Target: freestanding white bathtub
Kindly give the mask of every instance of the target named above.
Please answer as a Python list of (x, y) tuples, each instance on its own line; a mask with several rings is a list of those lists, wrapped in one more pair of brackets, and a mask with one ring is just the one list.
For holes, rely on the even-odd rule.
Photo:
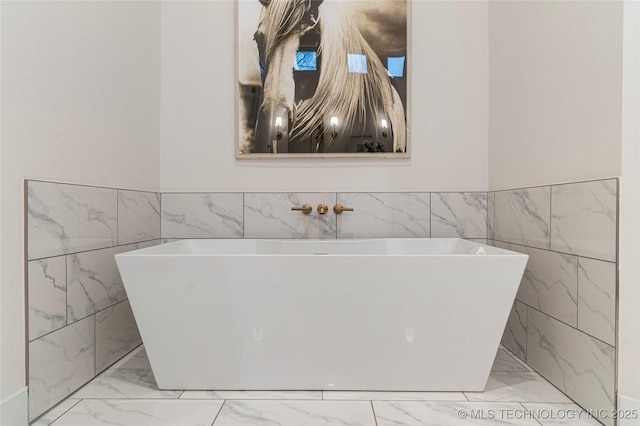
[(120, 254), (115, 256), (158, 386), (162, 389), (220, 390), (364, 390), (479, 391), (484, 389), (528, 256), (460, 239), (280, 240), (219, 240), (185, 240)]

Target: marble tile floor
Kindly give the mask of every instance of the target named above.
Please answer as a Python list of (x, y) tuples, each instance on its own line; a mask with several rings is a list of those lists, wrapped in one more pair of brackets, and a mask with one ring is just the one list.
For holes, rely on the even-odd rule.
[(485, 425), (580, 426), (601, 425), (557, 389), (501, 347), (498, 351), (486, 389), (482, 392), (358, 392), (336, 391), (164, 391), (157, 389), (144, 348), (140, 346), (34, 422), (31, 426), (89, 426), (100, 425), (133, 426), (268, 426), (363, 425), (379, 426), (402, 425), (444, 425), (448, 426)]

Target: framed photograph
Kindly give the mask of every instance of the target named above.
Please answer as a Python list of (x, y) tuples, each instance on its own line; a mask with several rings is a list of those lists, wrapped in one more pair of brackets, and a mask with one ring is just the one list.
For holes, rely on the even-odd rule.
[(237, 46), (238, 64), (236, 157), (241, 158), (350, 157), (405, 158), (409, 156), (407, 97), (408, 47), (408, 0), (238, 0), (237, 5)]

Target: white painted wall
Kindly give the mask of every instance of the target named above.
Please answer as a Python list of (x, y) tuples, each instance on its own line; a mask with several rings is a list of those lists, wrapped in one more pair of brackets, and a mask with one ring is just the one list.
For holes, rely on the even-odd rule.
[(162, 16), (161, 191), (427, 191), (486, 190), (488, 183), (488, 10), (486, 2), (412, 1), (410, 101), (412, 157), (408, 160), (356, 161), (318, 159), (303, 161), (272, 160), (266, 161), (236, 160), (234, 153), (235, 123), (235, 92), (236, 82), (234, 58), (235, 6), (232, 0), (202, 2), (192, 1), (162, 3)]
[[(624, 3), (624, 50), (623, 73), (622, 169), (620, 198), (619, 267), (619, 293), (618, 388), (620, 399), (619, 408), (640, 409), (640, 218), (640, 39), (640, 2), (630, 1)], [(638, 420), (620, 424), (628, 425), (637, 424)]]
[(490, 1), (489, 6), (490, 71), (489, 186), (492, 190), (620, 176), (621, 159), (622, 1), (557, 1)]
[(640, 270), (640, 122), (640, 4), (634, 1), (616, 2), (595, 2), (539, 1), (505, 2), (494, 1), (489, 3), (490, 61), (489, 185), (491, 190), (620, 176), (619, 291), (618, 390), (622, 408), (640, 408), (640, 288), (638, 282)]
[(28, 178), (148, 190), (159, 190), (160, 6), (158, 2), (63, 2), (46, 2), (2, 2), (1, 31), (2, 43), (1, 142), (2, 150), (0, 176), (2, 200), (0, 214), (1, 249), (0, 314), (1, 327), (0, 401), (17, 392), (25, 385), (25, 311), (23, 250), (23, 178)]
[[(622, 231), (637, 232), (632, 222), (624, 222), (625, 213), (637, 219), (638, 208), (630, 198), (637, 195), (637, 139), (621, 138), (622, 2), (412, 2), (411, 91), (410, 107), (412, 159), (385, 161), (310, 160), (300, 162), (236, 160), (233, 152), (235, 120), (234, 12), (233, 0), (212, 2), (64, 2), (1, 2), (2, 68), (0, 178), (0, 280), (0, 401), (23, 388), (25, 327), (15, 318), (24, 318), (22, 184), (24, 177), (140, 189), (171, 191), (441, 191), (497, 189), (621, 175), (621, 149), (625, 156), (623, 167)], [(621, 295), (628, 295), (621, 304), (621, 373), (620, 393), (640, 399), (637, 361), (639, 357), (637, 317), (640, 305), (636, 271), (624, 266), (638, 264), (637, 240), (621, 238)], [(634, 111), (625, 102), (625, 118)]]

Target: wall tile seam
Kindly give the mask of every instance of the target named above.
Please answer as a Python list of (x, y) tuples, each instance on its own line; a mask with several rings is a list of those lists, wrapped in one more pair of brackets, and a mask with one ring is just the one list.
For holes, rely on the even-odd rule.
[(580, 258), (587, 259), (604, 262), (617, 265), (619, 261), (613, 261), (605, 259), (588, 256), (586, 256), (579, 254), (564, 252), (556, 250), (537, 247), (503, 240), (500, 240), (493, 238), (492, 241), (498, 242), (506, 244), (510, 244), (522, 247), (553, 253)]
[[(86, 381), (82, 383), (77, 387), (69, 392), (69, 393), (31, 421), (28, 423), (32, 425), (36, 424), (40, 418), (41, 418), (64, 401), (70, 398), (73, 394), (96, 378), (99, 375), (103, 373), (132, 352), (142, 345), (142, 344), (137, 345), (124, 354), (119, 358), (112, 363), (105, 369), (98, 372), (96, 371), (95, 358), (96, 343), (95, 334), (94, 335), (94, 340), (93, 344), (94, 354), (94, 372), (90, 378)], [(50, 425), (56, 422), (66, 412), (59, 415), (53, 422), (49, 423)], [(94, 334), (95, 332), (95, 320), (94, 322)], [(67, 411), (68, 411), (74, 407), (70, 407)], [(78, 403), (81, 401), (79, 398)]]
[[(554, 191), (553, 190), (553, 186), (549, 186), (549, 213), (548, 232), (546, 244), (550, 251), (554, 247), (553, 225), (554, 217), (553, 202), (554, 200), (553, 195)], [(577, 322), (577, 317), (576, 320)]]
[[(550, 248), (553, 244), (553, 237), (551, 232), (553, 228), (554, 217), (553, 210), (553, 202), (554, 194), (553, 187), (576, 185), (587, 183), (601, 182), (613, 180), (616, 182), (614, 195), (616, 199), (616, 208), (617, 216), (619, 216), (619, 208), (618, 204), (619, 196), (619, 177), (615, 177), (611, 178), (596, 179), (554, 184), (535, 186), (489, 191), (488, 194), (494, 193), (494, 199), (497, 192), (506, 192), (539, 188), (549, 188), (549, 234), (547, 243)], [(581, 256), (584, 257), (591, 258), (597, 260), (603, 260), (611, 262), (610, 260), (596, 258), (585, 256)], [(618, 248), (616, 244), (616, 251), (615, 256), (617, 259), (618, 252)], [(616, 216), (616, 228), (618, 225), (619, 220)], [(495, 217), (496, 210), (494, 205), (494, 217)], [(494, 227), (496, 227), (496, 222), (494, 218)], [(567, 253), (574, 255), (573, 253)]]
[(613, 180), (619, 181), (621, 177), (608, 177), (595, 179), (572, 181), (561, 183), (534, 185), (492, 190), (455, 190), (451, 191), (447, 190), (423, 191), (417, 190), (413, 191), (409, 190), (399, 191), (325, 191), (319, 190), (313, 191), (309, 190), (299, 191), (167, 191), (138, 189), (98, 185), (36, 179), (27, 178), (23, 179), (28, 182), (34, 182), (55, 184), (73, 186), (78, 186), (131, 192), (148, 193), (161, 195), (168, 194), (241, 194), (253, 193), (260, 194), (291, 193), (334, 193), (338, 194), (347, 193), (397, 193), (401, 194), (410, 193), (485, 193), (489, 194), (494, 193), (528, 189), (558, 186)]
[[(65, 306), (68, 306), (68, 285), (69, 281), (68, 276), (68, 272), (67, 257), (79, 254), (111, 249), (114, 248), (130, 246), (139, 243), (129, 243), (123, 245), (92, 249), (70, 253), (34, 259), (27, 259), (27, 263), (64, 257), (65, 273), (66, 278), (65, 283)], [(68, 318), (65, 319), (65, 325), (51, 330), (44, 334), (33, 339), (28, 339), (28, 344), (52, 333), (60, 330), (90, 316), (128, 300), (128, 298), (114, 303), (102, 309), (96, 311), (81, 318), (75, 320), (67, 324)], [(27, 273), (26, 278), (27, 283), (26, 287), (27, 293), (29, 288), (29, 279)], [(159, 240), (159, 238), (154, 239), (142, 241), (143, 242)], [(29, 310), (29, 306), (27, 306), (27, 315)], [(67, 313), (65, 308), (65, 317)], [(28, 302), (28, 296), (27, 298), (27, 304)]]
[(88, 318), (104, 311), (129, 300), (127, 297), (126, 299), (116, 302), (102, 309), (96, 311), (81, 318), (77, 319), (70, 323), (66, 323), (66, 324), (53, 330), (51, 330), (44, 334), (28, 341), (29, 344), (36, 341), (51, 334), (62, 330), (65, 328), (73, 325), (80, 321), (84, 320)]
[(159, 240), (161, 237), (159, 236), (157, 237), (145, 240), (136, 241), (131, 243), (122, 244), (119, 246), (125, 246), (135, 244), (147, 243)]
[[(72, 183), (45, 181), (30, 179), (23, 179), (28, 184), (33, 182), (56, 185), (63, 185), (67, 187), (80, 187), (98, 189), (103, 189), (109, 191), (109, 197), (114, 196), (114, 200), (108, 203), (116, 208), (115, 233), (115, 239), (90, 249), (65, 252), (39, 257), (29, 258), (27, 253), (29, 245), (28, 227), (25, 231), (25, 254), (23, 258), (26, 266), (29, 262), (60, 258), (64, 261), (66, 279), (64, 284), (68, 284), (68, 260), (69, 256), (120, 248), (131, 249), (137, 249), (139, 244), (161, 239), (160, 235), (144, 238), (140, 238), (125, 242), (120, 242), (120, 225), (126, 221), (120, 213), (120, 193), (127, 192), (142, 194), (150, 194), (160, 200), (160, 192), (154, 191), (138, 190)], [(72, 327), (80, 321), (90, 320), (93, 324), (93, 340), (90, 344), (93, 350), (93, 371), (89, 371), (91, 377), (87, 381), (68, 393), (62, 400), (67, 398), (96, 377), (99, 371), (103, 372), (139, 346), (139, 344), (131, 348), (100, 370), (98, 368), (96, 355), (98, 346), (97, 331), (99, 327), (97, 315), (128, 301), (128, 298), (116, 301), (103, 308), (70, 322), (66, 311), (69, 301), (68, 285), (65, 290), (65, 324), (26, 342), (28, 355), (30, 343), (36, 343), (55, 333), (64, 331), (67, 327)], [(29, 275), (25, 272), (25, 290), (29, 290)], [(27, 376), (27, 383), (31, 379)], [(161, 226), (158, 226), (158, 234)], [(160, 219), (160, 213), (157, 218)]]
[(502, 343), (499, 344), (503, 347), (499, 348), (499, 351), (502, 350), (515, 359), (519, 364), (528, 369), (527, 371), (531, 371), (533, 368), (530, 366), (521, 358), (510, 349), (507, 347)]
[[(86, 319), (93, 315), (93, 327), (94, 329), (92, 347), (93, 345), (93, 356), (94, 360), (93, 365), (93, 373), (88, 380), (69, 392), (66, 396), (45, 411), (30, 423), (31, 424), (35, 423), (40, 418), (63, 401), (68, 398), (84, 386), (118, 362), (142, 345), (141, 343), (129, 349), (128, 351), (99, 371), (96, 364), (97, 342), (97, 328), (95, 316), (99, 312), (97, 312), (82, 319)], [(36, 341), (45, 336), (42, 336), (29, 342), (29, 344)], [(71, 325), (71, 324), (56, 330), (58, 331)], [(123, 301), (117, 303), (123, 303)]]
[[(191, 195), (214, 194), (226, 195), (233, 194), (263, 194), (267, 195), (276, 194), (355, 194), (468, 194), (487, 194), (491, 193), (487, 191), (472, 190), (468, 191), (194, 191), (180, 191), (160, 192), (160, 196), (169, 195)], [(136, 191), (139, 192), (147, 192), (145, 191)]]
[(115, 302), (112, 304), (102, 309), (98, 310), (95, 311), (90, 314), (88, 314), (81, 318), (77, 319), (72, 322), (68, 324), (64, 327), (72, 325), (91, 316), (93, 316), (106, 310), (111, 308), (116, 305), (119, 304), (128, 300), (128, 298), (123, 300)]
[[(130, 243), (133, 244), (140, 244), (149, 243), (161, 240), (163, 238), (159, 237), (156, 237), (158, 238), (153, 238), (148, 240), (140, 241), (139, 241), (135, 243)], [(129, 244), (124, 244), (127, 245), (131, 245)]]
[[(28, 423), (31, 425), (36, 425), (39, 423), (40, 419), (46, 415), (64, 401), (68, 399), (69, 395), (52, 407), (48, 409), (30, 422)], [(76, 399), (78, 400), (65, 411), (57, 416), (52, 422), (48, 423), (49, 425), (53, 425), (58, 419), (68, 412), (74, 407), (82, 401), (81, 399)], [(82, 385), (83, 387), (86, 383)]]
[[(135, 350), (143, 345), (143, 343), (139, 343), (139, 344), (135, 346), (122, 355), (122, 356), (115, 360), (99, 371), (98, 370), (96, 365), (95, 367), (96, 371), (95, 372), (94, 378), (100, 375), (105, 372), (118, 362)], [(128, 398), (131, 399), (138, 399), (136, 398)], [(94, 363), (95, 365), (95, 361), (94, 359)]]
[[(66, 257), (63, 259), (65, 271), (65, 291), (64, 289), (65, 296), (64, 315), (65, 321), (65, 325), (62, 327), (66, 327), (69, 320), (69, 290), (68, 286), (69, 278), (69, 263)], [(26, 290), (27, 294), (26, 305), (28, 313), (27, 314), (27, 328), (31, 319), (30, 316), (29, 291), (29, 281), (27, 281)], [(29, 333), (27, 329), (27, 336)], [(94, 321), (95, 324), (95, 318)]]
[[(56, 402), (28, 423), (30, 425), (35, 425), (38, 421), (41, 418), (53, 409), (69, 398), (76, 392), (83, 387), (89, 383), (97, 377), (95, 370), (95, 337), (94, 342), (93, 348), (94, 352), (94, 372), (89, 379), (81, 383), (76, 387), (69, 391), (69, 393)], [(63, 415), (62, 414), (53, 421), (49, 425), (53, 424), (59, 418)], [(27, 382), (27, 386), (29, 386), (29, 382)], [(80, 402), (80, 400), (77, 401)]]
[[(536, 372), (550, 384), (555, 387), (577, 405), (582, 408), (586, 408), (581, 403), (574, 399), (574, 397), (569, 393), (570, 389), (563, 390), (545, 376), (545, 372), (544, 372), (527, 362), (524, 363)], [(525, 331), (525, 357), (528, 358), (529, 327), (529, 309), (533, 309), (539, 312), (541, 311), (525, 304), (526, 309), (527, 321)], [(596, 338), (593, 338), (613, 349), (614, 353), (614, 371), (617, 367), (617, 356), (618, 350), (614, 347)], [(614, 372), (614, 384), (613, 395), (614, 403), (613, 407), (617, 408), (617, 391), (615, 387), (617, 383), (616, 377)], [(547, 315), (541, 312), (542, 315), (549, 316)]]
[(115, 245), (76, 251), (72, 252), (64, 253), (42, 257), (27, 259), (27, 262), (39, 261), (51, 259), (56, 258), (76, 255), (104, 250), (129, 246), (141, 243), (149, 242), (161, 239), (161, 237), (156, 238), (151, 238), (153, 239), (139, 241), (122, 244)]
[[(164, 219), (163, 221), (163, 202), (162, 204), (163, 198), (162, 193), (159, 193), (158, 197), (159, 199), (159, 211), (160, 221), (159, 228), (160, 240), (160, 244), (162, 244), (162, 239), (163, 231), (162, 233)], [(244, 234), (244, 215), (243, 217), (243, 236)], [(243, 198), (243, 205), (244, 203), (244, 196)]]
[(527, 186), (518, 187), (501, 189), (491, 190), (487, 192), (492, 193), (511, 191), (537, 188), (541, 188), (557, 186), (564, 186), (568, 185), (588, 183), (606, 181), (610, 180), (614, 180), (619, 181), (621, 177), (608, 177), (606, 178), (602, 178), (583, 180), (573, 181), (569, 181), (561, 183), (544, 184)]
[[(52, 330), (43, 335), (28, 341), (29, 346), (30, 344), (50, 335), (54, 333), (59, 332), (70, 326), (74, 325), (76, 323), (81, 320), (86, 320), (86, 319), (95, 315), (95, 312), (84, 317), (79, 320), (74, 321), (73, 323), (65, 324), (65, 325), (54, 330)], [(94, 322), (95, 324), (95, 320), (94, 318)]]
[(120, 235), (119, 237), (120, 229), (120, 192), (119, 189), (116, 193), (116, 216), (115, 233), (116, 237), (115, 239), (115, 243), (118, 244), (120, 243)]
[[(233, 240), (245, 239), (244, 237), (238, 237), (232, 238), (226, 237), (222, 238), (208, 237), (165, 237), (152, 240), (150, 241), (157, 241), (170, 242), (182, 240), (205, 240), (228, 239), (235, 239)], [(481, 236), (477, 237), (473, 236), (455, 237), (371, 237), (363, 236), (355, 238), (385, 238), (391, 239), (398, 238), (405, 238), (409, 239), (416, 238), (458, 238), (466, 240), (475, 241), (482, 240), (483, 245), (485, 241), (490, 239)], [(252, 237), (247, 239), (266, 240), (281, 239), (285, 240), (300, 239), (292, 237), (290, 238), (279, 237)], [(350, 237), (343, 237), (337, 236), (336, 240), (353, 240), (354, 238)], [(333, 239), (331, 238), (323, 238), (326, 239)]]
[[(339, 194), (487, 194), (488, 197), (489, 191), (472, 190), (466, 191), (456, 190), (458, 191), (339, 191), (334, 193)], [(303, 192), (295, 192), (298, 193), (305, 193)]]
[(515, 304), (519, 303), (524, 306), (525, 323), (524, 324), (524, 359), (520, 359), (514, 352), (513, 356), (520, 360), (527, 366), (532, 370), (537, 373), (549, 383), (561, 392), (577, 405), (581, 407), (570, 395), (546, 378), (544, 374), (540, 370), (529, 364), (528, 358), (529, 350), (528, 346), (529, 338), (529, 308), (535, 309), (528, 305), (515, 299), (514, 304), (514, 310), (515, 308)]
[[(546, 378), (543, 372), (535, 367), (526, 362), (525, 363), (532, 371), (536, 373), (541, 377), (549, 384), (555, 388), (570, 400), (574, 404), (584, 411), (585, 411), (585, 407), (579, 402), (569, 393), (571, 389), (563, 389), (561, 388), (550, 380)], [(562, 403), (556, 403), (550, 402), (546, 404), (564, 404)], [(527, 402), (523, 402), (522, 404), (527, 404)], [(598, 423), (601, 424), (603, 423)]]
[[(30, 179), (24, 179), (24, 181), (29, 182), (47, 183), (50, 184), (72, 186), (77, 186), (89, 188), (106, 189), (116, 191), (116, 200), (115, 204), (116, 208), (116, 222), (115, 231), (116, 233), (115, 244), (102, 246), (95, 248), (70, 252), (65, 252), (54, 255), (34, 258), (26, 258), (27, 262), (46, 259), (63, 256), (111, 248), (118, 247), (150, 241), (161, 238), (153, 238), (146, 240), (136, 240), (124, 243), (120, 243), (119, 232), (120, 225), (119, 202), (118, 193), (124, 191), (151, 194), (156, 194), (160, 200), (160, 192), (124, 189), (120, 188), (82, 184), (69, 183)], [(28, 254), (28, 232), (27, 232), (25, 248)], [(161, 209), (159, 215), (161, 219)]]
[(97, 339), (98, 341), (97, 336), (96, 316), (97, 312), (96, 311), (93, 315), (93, 377), (95, 378), (97, 375)]
[(528, 366), (528, 353), (529, 329), (528, 324), (529, 326), (529, 309), (528, 305), (518, 301), (523, 307), (525, 311), (525, 320), (524, 324), (525, 338), (524, 346), (525, 356), (525, 362), (526, 362)]
[[(510, 318), (512, 312), (517, 312), (518, 310), (517, 305), (519, 304), (524, 305), (524, 313), (526, 317), (524, 319), (524, 326), (522, 327), (524, 330), (524, 341), (523, 343), (524, 359), (517, 357), (528, 366), (526, 359), (527, 355), (527, 335), (528, 313), (528, 306), (524, 304), (516, 299), (514, 299), (509, 315)], [(500, 344), (504, 346), (510, 351), (515, 354), (515, 353), (512, 349), (505, 345), (501, 339)], [(508, 328), (509, 320), (505, 325), (505, 332)], [(503, 331), (503, 339), (505, 335)], [(518, 322), (519, 324), (523, 324), (519, 321)]]
[[(322, 194), (332, 196), (337, 204), (339, 194), (423, 194), (429, 196), (429, 208), (427, 212), (429, 223), (429, 235), (426, 235), (422, 238), (428, 238), (432, 237), (431, 225), (434, 213), (432, 209), (432, 198), (434, 194), (481, 194), (488, 200), (488, 191), (461, 191), (439, 192), (400, 192), (388, 191), (386, 192), (323, 192)], [(246, 230), (245, 211), (247, 207), (246, 202), (246, 194), (274, 194), (278, 195), (285, 194), (302, 194), (305, 192), (272, 192), (268, 193), (260, 192), (234, 192), (233, 194), (241, 194), (243, 198), (242, 209), (242, 222), (243, 226), (242, 230), (243, 236), (234, 238), (246, 238)], [(488, 231), (489, 222), (487, 210), (485, 207), (484, 224), (484, 232), (476, 235), (471, 235), (459, 236), (463, 238), (487, 239)], [(194, 195), (213, 194), (219, 194), (215, 192), (201, 193), (180, 193), (176, 192), (175, 195), (183, 195), (190, 194)], [(336, 239), (340, 239), (340, 228), (338, 225), (338, 215), (334, 218), (337, 231)], [(169, 238), (195, 238), (193, 237), (182, 237), (173, 235)], [(161, 226), (161, 238), (168, 238), (162, 234), (162, 224)], [(206, 237), (195, 237), (196, 239), (201, 238), (208, 238)], [(263, 237), (266, 238), (275, 238), (273, 237)], [(161, 200), (165, 194), (162, 194)], [(211, 239), (216, 237), (207, 237)], [(226, 193), (218, 193), (221, 194), (228, 194)]]
[(108, 186), (88, 184), (66, 182), (46, 180), (36, 179), (24, 178), (24, 181), (31, 182), (51, 184), (71, 186), (77, 186), (89, 188), (93, 188), (110, 190), (121, 191), (134, 192), (156, 194), (161, 194), (160, 191), (145, 190), (124, 188)]
[[(571, 325), (547, 313), (524, 302), (520, 300), (516, 299), (517, 302), (525, 306), (529, 309), (533, 309), (543, 315), (559, 322), (595, 340), (601, 343), (610, 347), (615, 350), (616, 348), (615, 346), (608, 343), (599, 338), (592, 335), (585, 331)], [(527, 325), (528, 323), (528, 310), (527, 312)], [(527, 332), (529, 330), (524, 330)]]
[(429, 193), (429, 238), (431, 238), (433, 234), (433, 209), (432, 211), (433, 203), (433, 193)]

